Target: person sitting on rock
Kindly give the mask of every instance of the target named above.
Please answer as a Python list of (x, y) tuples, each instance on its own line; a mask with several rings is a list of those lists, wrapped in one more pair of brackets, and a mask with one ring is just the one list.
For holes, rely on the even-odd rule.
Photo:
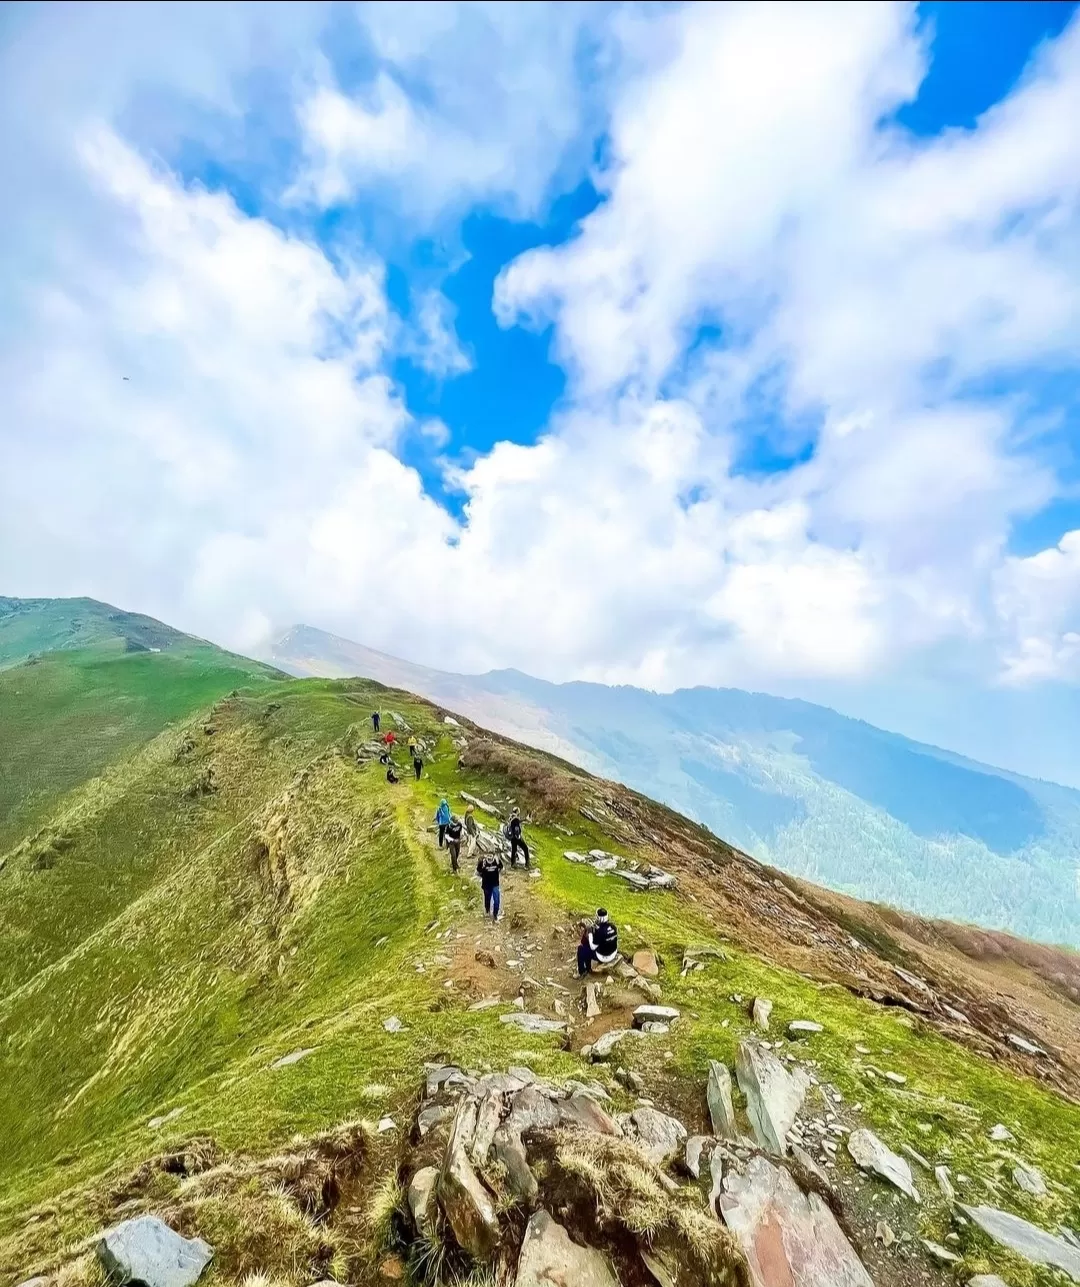
[(395, 784), (399, 782), (399, 778), (392, 763), (387, 767), (386, 780), (388, 783)]
[(459, 869), (459, 859), (463, 830), (463, 825), (460, 819), (452, 815), (446, 829), (446, 845), (449, 850), (451, 861), (451, 869), (456, 874)]
[(585, 929), (577, 951), (579, 977), (591, 972), (593, 962), (606, 967), (614, 964), (619, 957), (617, 928), (609, 918), (606, 908), (599, 908), (593, 925)]
[(522, 834), (522, 825), (518, 808), (514, 807), (505, 829), (505, 835), (511, 844), (510, 861), (511, 866), (516, 865), (517, 850), (521, 848), (524, 858), (524, 865), (527, 870), (530, 864), (530, 853)]
[(476, 866), (476, 871), (480, 878), (483, 892), (485, 915), (490, 914), (494, 922), (500, 918), (501, 909), (500, 875), (503, 865), (502, 858), (496, 853), (482, 855)]
[(446, 830), (451, 818), (451, 811), (447, 800), (444, 796), (440, 801), (436, 811), (434, 820), (438, 828), (438, 846), (442, 848), (445, 840)]

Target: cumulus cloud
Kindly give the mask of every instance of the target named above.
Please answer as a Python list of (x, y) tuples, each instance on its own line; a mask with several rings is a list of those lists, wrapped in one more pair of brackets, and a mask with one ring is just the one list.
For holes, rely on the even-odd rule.
[[(464, 499), (457, 517), (428, 494), (404, 444), (453, 452), (451, 431), (437, 419), (417, 423), (389, 373), (402, 350), (444, 380), (469, 367), (446, 297), (414, 282), (411, 330), (388, 303), (385, 266), (370, 245), (328, 246), (293, 210), (259, 215), (179, 174), (166, 139), (148, 139), (115, 102), (74, 98), (54, 120), (47, 240), (20, 227), (8, 246), (6, 341), (0, 364), (0, 551), (20, 593), (96, 593), (242, 647), (271, 626), (302, 620), (449, 668), (513, 665), (545, 675), (658, 685), (712, 681), (776, 687), (802, 680), (875, 682), (930, 656), (1017, 684), (1077, 674), (1080, 545), (1074, 538), (1025, 560), (1006, 556), (1011, 522), (1052, 497), (1058, 484), (1025, 398), (1043, 375), (1075, 370), (1080, 333), (1077, 117), (1080, 113), (1080, 24), (1042, 52), (1020, 87), (972, 129), (914, 141), (888, 119), (916, 91), (927, 61), (908, 5), (734, 5), (619, 9), (531, 6), (361, 7), (375, 70), (359, 87), (300, 78), (301, 190), (317, 204), (376, 199), (401, 222), (454, 218), (478, 201), (527, 214), (594, 154), (593, 112), (608, 104), (600, 204), (561, 245), (530, 251), (505, 268), (492, 302), (502, 323), (553, 325), (554, 351), (572, 375), (567, 398), (539, 440), (446, 460), (444, 482)], [(244, 75), (202, 72), (221, 111), (242, 111)], [(607, 51), (602, 93), (583, 88), (580, 61), (590, 40)], [(785, 469), (760, 468), (756, 452), (792, 455)]]

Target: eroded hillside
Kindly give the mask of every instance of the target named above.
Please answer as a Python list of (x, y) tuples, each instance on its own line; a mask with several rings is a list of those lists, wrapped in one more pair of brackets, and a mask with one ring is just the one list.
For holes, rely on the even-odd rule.
[[(756, 1183), (829, 1226), (879, 1287), (997, 1272), (1017, 1287), (1056, 1279), (995, 1243), (962, 1208), (1003, 1208), (1053, 1235), (1080, 1226), (1080, 1055), (1075, 955), (900, 916), (780, 876), (655, 803), (475, 728), (418, 699), (358, 681), (303, 681), (233, 694), (75, 789), (5, 855), (0, 876), (0, 1273), (15, 1283), (35, 1272), (62, 1287), (103, 1282), (95, 1247), (102, 1230), (147, 1213), (215, 1249), (200, 1284), (235, 1284), (258, 1272), (279, 1283), (419, 1281), (530, 1282), (518, 1253), (523, 1238), (546, 1256), (559, 1238), (533, 1211), (545, 1211), (623, 1282), (788, 1281), (754, 1256)], [(537, 870), (503, 876), (504, 920), (484, 921), (475, 877), (451, 875), (430, 826), (442, 794), (459, 813), (473, 796), (490, 845), (512, 800), (522, 808)], [(586, 990), (574, 974), (578, 921), (603, 903), (619, 925), (625, 968)], [(777, 1149), (765, 1144), (748, 1061), (774, 1063), (803, 1093)], [(404, 739), (407, 727), (422, 741), (424, 778), (390, 784), (370, 742), (372, 708)], [(466, 1221), (449, 1179), (419, 1212), (409, 1199), (427, 1166), (446, 1176), (464, 1157), (492, 1210)], [(852, 1160), (868, 1130), (906, 1167), (920, 1202)], [(728, 1131), (706, 1089), (735, 1070)]]

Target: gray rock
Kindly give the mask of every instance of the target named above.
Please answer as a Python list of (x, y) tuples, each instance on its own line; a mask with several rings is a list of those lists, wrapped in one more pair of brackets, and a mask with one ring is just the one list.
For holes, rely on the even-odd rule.
[(847, 1141), (848, 1152), (861, 1169), (885, 1179), (916, 1202), (922, 1201), (912, 1179), (910, 1167), (905, 1160), (887, 1148), (879, 1138), (866, 1128), (852, 1132)]
[(425, 1137), (433, 1128), (450, 1118), (453, 1114), (453, 1110), (450, 1106), (437, 1104), (429, 1104), (421, 1109), (417, 1116), (417, 1127), (421, 1138)]
[(804, 1073), (790, 1074), (776, 1057), (752, 1042), (744, 1041), (740, 1044), (736, 1065), (737, 1080), (747, 1100), (747, 1113), (756, 1139), (763, 1148), (781, 1155), (787, 1152), (787, 1136), (803, 1103), (808, 1085)]
[(478, 1177), (469, 1159), (467, 1149), (475, 1130), (476, 1106), (473, 1101), (463, 1100), (458, 1110), (437, 1183), (439, 1201), (458, 1245), (474, 1258), (483, 1259), (492, 1253), (499, 1240), (500, 1228), (493, 1199)]
[(810, 1020), (795, 1020), (788, 1024), (787, 1031), (790, 1038), (795, 1039), (824, 1032), (823, 1025)]
[(639, 1031), (646, 1035), (660, 1036), (667, 1035), (670, 1031), (670, 1024), (659, 1021), (651, 1020), (646, 1020), (640, 1024)]
[(589, 1058), (594, 1062), (603, 1061), (609, 1058), (618, 1043), (634, 1034), (628, 1029), (612, 1029), (600, 1036), (589, 1048)]
[(434, 1196), (439, 1173), (437, 1167), (430, 1166), (419, 1169), (413, 1176), (408, 1187), (407, 1199), (414, 1226), (419, 1234), (431, 1241), (435, 1239), (435, 1215)]
[(592, 1018), (599, 1017), (601, 1010), (598, 999), (599, 987), (598, 983), (593, 981), (586, 983), (585, 988), (586, 1007), (585, 1008), (586, 1018)]
[(687, 1172), (696, 1180), (700, 1178), (701, 1161), (703, 1152), (707, 1145), (712, 1144), (712, 1137), (700, 1135), (689, 1136), (686, 1142), (684, 1157), (684, 1161)]
[(827, 1174), (803, 1146), (796, 1144), (791, 1144), (791, 1155), (795, 1161), (827, 1187), (831, 1188), (832, 1184)]
[(531, 1218), (525, 1232), (518, 1261), (515, 1287), (551, 1287), (555, 1284), (565, 1284), (570, 1287), (619, 1287), (618, 1281), (606, 1256), (592, 1248), (582, 1247), (572, 1241), (564, 1229), (545, 1210), (539, 1210)]
[(708, 1200), (708, 1209), (720, 1219), (717, 1203), (724, 1190), (724, 1182), (725, 1160), (722, 1148), (716, 1147), (711, 1155), (709, 1160), (711, 1185)]
[(1015, 1138), (1004, 1124), (998, 1123), (990, 1130), (989, 1135), (990, 1140), (999, 1143), (1010, 1142)]
[(501, 1123), (503, 1106), (502, 1094), (490, 1089), (485, 1094), (478, 1107), (476, 1125), (470, 1145), (469, 1152), (474, 1164), (482, 1167), (486, 1161), (492, 1144), (495, 1132)]
[(530, 1086), (519, 1092), (513, 1097), (511, 1110), (507, 1120), (508, 1128), (519, 1133), (525, 1132), (535, 1129), (552, 1129), (558, 1125), (560, 1118), (559, 1107), (536, 1087)]
[(505, 1024), (514, 1024), (526, 1032), (535, 1034), (546, 1033), (564, 1032), (567, 1026), (565, 1021), (552, 1019), (536, 1014), (521, 1012), (513, 1012), (500, 1016), (500, 1021)]
[(950, 1172), (948, 1166), (940, 1165), (934, 1168), (934, 1174), (939, 1188), (944, 1197), (949, 1201), (955, 1200), (955, 1191), (950, 1178)]
[(533, 1084), (537, 1080), (536, 1075), (528, 1066), (509, 1066), (507, 1070), (507, 1075), (517, 1080), (524, 1087)]
[(960, 1263), (962, 1257), (946, 1248), (940, 1244), (931, 1240), (923, 1239), (922, 1243), (925, 1249), (932, 1259), (943, 1265), (951, 1265)]
[(725, 1178), (719, 1205), (720, 1215), (737, 1240), (746, 1257), (753, 1287), (776, 1287), (777, 1283), (793, 1287), (873, 1287), (873, 1282), (826, 1203), (815, 1193), (803, 1194), (787, 1171), (759, 1155), (750, 1159), (743, 1174), (731, 1171)]
[(609, 1102), (611, 1097), (602, 1085), (594, 1080), (584, 1082), (577, 1079), (569, 1078), (563, 1083), (568, 1094), (578, 1091), (589, 1096), (598, 1101)]
[(213, 1249), (201, 1239), (185, 1239), (156, 1217), (147, 1215), (126, 1221), (106, 1231), (97, 1244), (97, 1256), (109, 1280), (118, 1283), (137, 1282), (149, 1287), (193, 1287), (213, 1257)]
[(537, 1182), (529, 1167), (525, 1148), (518, 1133), (506, 1126), (502, 1126), (496, 1131), (493, 1142), (493, 1152), (496, 1160), (504, 1167), (511, 1193), (520, 1201), (529, 1204), (534, 1203), (538, 1192)]
[(1054, 1266), (1061, 1269), (1075, 1281), (1080, 1283), (1080, 1251), (1070, 1246), (1064, 1239), (1051, 1234), (1015, 1215), (987, 1206), (972, 1207), (961, 1205), (959, 1209), (993, 1240), (1034, 1264)]
[(725, 1065), (715, 1060), (710, 1060), (707, 1087), (707, 1101), (712, 1126), (715, 1134), (722, 1138), (736, 1138), (737, 1132), (732, 1096), (732, 1085), (730, 1072)]
[(396, 1033), (404, 1030), (404, 1025), (400, 1019), (396, 1016), (390, 1016), (384, 1020), (382, 1025), (385, 1031), (389, 1033)]
[(617, 1124), (591, 1095), (576, 1090), (569, 1098), (558, 1105), (558, 1111), (560, 1124), (599, 1134), (617, 1136), (623, 1134)]
[(288, 1053), (269, 1064), (271, 1069), (278, 1069), (292, 1065), (303, 1059), (310, 1054), (314, 1052), (315, 1048), (305, 1048)]
[(905, 1142), (900, 1147), (900, 1152), (924, 1170), (929, 1172), (933, 1169), (929, 1161), (913, 1147)]
[(630, 1115), (633, 1131), (644, 1152), (655, 1165), (662, 1166), (677, 1153), (687, 1137), (687, 1132), (682, 1123), (652, 1107), (638, 1107)]
[(462, 1075), (463, 1070), (458, 1065), (442, 1065), (434, 1068), (429, 1068), (426, 1078), (425, 1087), (425, 1094), (427, 1098), (434, 1097), (451, 1077)]
[[(478, 1078), (478, 1085), (482, 1091), (500, 1094), (512, 1094), (535, 1082), (535, 1076), (526, 1070), (511, 1070), (505, 1073), (495, 1072), (486, 1074)], [(522, 1071), (528, 1072), (528, 1077), (523, 1077), (518, 1074)]]
[(1009, 1033), (1006, 1038), (1009, 1044), (1021, 1052), (1034, 1056), (1045, 1057), (1047, 1052), (1042, 1047), (1015, 1033)]
[(1048, 1191), (1044, 1178), (1039, 1170), (1025, 1164), (1017, 1164), (1012, 1171), (1014, 1181), (1020, 1189), (1032, 1196), (1039, 1198), (1047, 1196)]
[(643, 1028), (646, 1023), (670, 1024), (680, 1017), (680, 1011), (674, 1007), (660, 1005), (646, 1004), (637, 1007), (633, 1012), (633, 1023), (636, 1028)]
[(751, 1016), (755, 1025), (763, 1031), (768, 1031), (773, 1005), (772, 1001), (762, 998), (755, 998), (752, 1005)]
[(677, 1265), (674, 1257), (661, 1251), (651, 1251), (641, 1248), (639, 1253), (644, 1264), (657, 1283), (661, 1287), (677, 1287), (679, 1283)]
[(1009, 1287), (999, 1276), (991, 1274), (979, 1274), (968, 1280), (967, 1287)]

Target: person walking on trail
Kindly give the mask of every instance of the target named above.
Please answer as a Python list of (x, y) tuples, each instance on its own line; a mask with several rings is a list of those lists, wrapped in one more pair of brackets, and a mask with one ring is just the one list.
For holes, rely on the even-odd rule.
[(420, 780), (422, 772), (423, 763), (422, 760), (418, 754), (413, 754), (413, 762), (412, 760), (416, 780)]
[(378, 711), (374, 711), (371, 716), (374, 732), (377, 736), (380, 731), (380, 714)]
[(415, 735), (410, 735), (407, 745), (409, 756), (414, 759), (414, 760), (419, 757), (419, 747)]
[(511, 844), (510, 862), (511, 866), (516, 865), (517, 850), (521, 848), (524, 858), (524, 866), (527, 870), (530, 865), (530, 855), (528, 847), (523, 837), (521, 820), (519, 814), (519, 810), (515, 807), (512, 811), (511, 816), (506, 826), (505, 833)]
[(502, 858), (497, 854), (482, 855), (476, 866), (476, 871), (480, 878), (483, 892), (485, 915), (491, 914), (493, 922), (499, 920), (501, 915), (500, 873), (503, 866)]
[(459, 870), (459, 860), (463, 831), (463, 825), (460, 819), (452, 815), (446, 829), (446, 845), (449, 851), (451, 860), (451, 870), (456, 874)]
[(591, 972), (593, 961), (602, 966), (611, 966), (619, 957), (617, 928), (609, 918), (606, 908), (599, 908), (592, 926), (586, 928), (578, 947), (577, 954), (578, 974), (582, 976)]
[(446, 831), (451, 819), (451, 814), (449, 805), (447, 800), (444, 796), (440, 801), (434, 819), (438, 827), (438, 845), (441, 849), (444, 845)]
[(479, 830), (475, 816), (474, 805), (468, 804), (466, 810), (464, 824), (466, 836), (466, 858), (471, 860), (476, 850), (479, 837)]

